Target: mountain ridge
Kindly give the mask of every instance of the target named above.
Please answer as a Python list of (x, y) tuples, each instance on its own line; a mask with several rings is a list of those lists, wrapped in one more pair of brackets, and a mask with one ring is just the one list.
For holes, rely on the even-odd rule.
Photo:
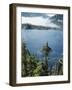
[(34, 25), (27, 23), (26, 24), (22, 24), (21, 27), (23, 29), (34, 29), (45, 30), (43, 29), (48, 30), (49, 29), (60, 30), (60, 28), (55, 27), (51, 27), (47, 26), (49, 27), (45, 26), (38, 25)]

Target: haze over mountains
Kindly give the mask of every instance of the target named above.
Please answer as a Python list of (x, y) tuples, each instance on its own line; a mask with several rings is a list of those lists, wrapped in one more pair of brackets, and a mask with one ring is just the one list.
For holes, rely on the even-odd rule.
[(63, 25), (63, 15), (57, 14), (46, 14), (32, 13), (22, 13), (22, 26), (21, 24), (22, 29), (40, 29), (38, 30), (46, 29), (44, 30), (52, 29), (56, 29), (54, 30), (61, 29), (62, 31)]

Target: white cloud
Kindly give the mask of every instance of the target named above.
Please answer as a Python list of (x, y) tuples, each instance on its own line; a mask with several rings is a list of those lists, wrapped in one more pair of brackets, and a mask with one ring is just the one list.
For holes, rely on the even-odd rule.
[(46, 14), (47, 16), (51, 17), (57, 14), (48, 14), (50, 13)]

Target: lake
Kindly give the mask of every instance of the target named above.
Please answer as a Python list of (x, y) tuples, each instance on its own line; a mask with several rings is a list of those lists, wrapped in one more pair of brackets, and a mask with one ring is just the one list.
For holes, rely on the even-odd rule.
[(42, 51), (42, 47), (46, 44), (47, 41), (49, 46), (52, 50), (51, 53), (49, 55), (49, 64), (53, 64), (59, 60), (59, 57), (60, 59), (63, 55), (63, 31), (61, 30), (51, 30), (53, 29), (47, 30), (37, 30), (33, 29), (35, 30), (31, 29), (33, 30), (29, 29), (31, 30), (27, 29), (29, 30), (22, 30), (21, 33), (21, 38), (22, 40), (23, 38), (26, 43), (27, 48), (28, 48), (31, 53), (37, 55), (37, 57), (41, 59), (42, 57), (43, 59), (43, 53), (40, 51)]

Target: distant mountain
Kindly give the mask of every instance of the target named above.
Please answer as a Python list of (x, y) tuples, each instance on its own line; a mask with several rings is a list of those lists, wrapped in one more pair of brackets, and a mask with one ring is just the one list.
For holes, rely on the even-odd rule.
[(53, 16), (49, 19), (59, 20), (63, 20), (63, 15), (57, 14)]
[(21, 27), (23, 29), (35, 29), (44, 30), (44, 29), (46, 30), (51, 29), (55, 29), (53, 30), (61, 29), (56, 27), (51, 27), (47, 26), (49, 27), (46, 26), (34, 25), (27, 23), (26, 24), (22, 24)]
[(51, 20), (51, 22), (56, 23), (54, 24), (61, 26), (59, 27), (63, 28), (63, 15), (57, 14), (55, 15), (50, 18)]

